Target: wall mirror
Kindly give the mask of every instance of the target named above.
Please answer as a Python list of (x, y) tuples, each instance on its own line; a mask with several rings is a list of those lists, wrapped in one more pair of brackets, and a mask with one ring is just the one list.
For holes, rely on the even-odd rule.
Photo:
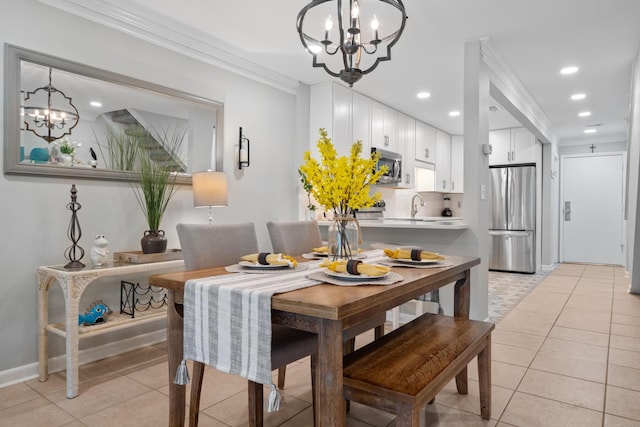
[[(223, 105), (218, 102), (151, 83), (44, 54), (5, 44), (4, 169), (5, 174), (24, 174), (120, 180), (136, 180), (135, 165), (128, 164), (127, 137), (134, 138), (139, 148), (137, 156), (145, 155), (157, 162), (163, 162), (178, 175), (178, 182), (186, 184), (191, 183), (191, 173), (207, 169), (222, 170)], [(71, 156), (63, 146), (68, 145), (75, 149)]]

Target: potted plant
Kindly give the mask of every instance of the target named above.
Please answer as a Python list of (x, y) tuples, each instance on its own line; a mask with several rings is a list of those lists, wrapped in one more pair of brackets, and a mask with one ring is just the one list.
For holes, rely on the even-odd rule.
[[(136, 199), (144, 214), (149, 228), (144, 233), (141, 243), (142, 253), (162, 253), (166, 251), (167, 243), (164, 231), (160, 226), (163, 215), (170, 201), (179, 188), (176, 181), (177, 175), (175, 168), (162, 161), (153, 160), (138, 139), (136, 146), (137, 169), (139, 173), (139, 179), (131, 183)], [(165, 131), (161, 133), (156, 132), (155, 138), (160, 142), (168, 153), (175, 155), (179, 153), (186, 131), (176, 128), (173, 132)]]

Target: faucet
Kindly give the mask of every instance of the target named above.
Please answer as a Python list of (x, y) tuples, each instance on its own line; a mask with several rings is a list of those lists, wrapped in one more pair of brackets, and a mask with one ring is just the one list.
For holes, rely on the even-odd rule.
[(416, 204), (416, 199), (417, 197), (420, 201), (420, 206), (425, 206), (425, 202), (422, 197), (418, 194), (416, 193), (413, 197), (411, 201), (411, 218), (414, 219), (418, 211), (418, 208)]

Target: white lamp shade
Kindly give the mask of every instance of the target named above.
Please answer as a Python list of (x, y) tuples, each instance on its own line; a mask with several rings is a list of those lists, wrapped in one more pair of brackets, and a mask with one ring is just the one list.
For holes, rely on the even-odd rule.
[(192, 182), (194, 207), (227, 206), (228, 202), (227, 193), (227, 178), (225, 172), (218, 172), (210, 171), (198, 172), (192, 174)]

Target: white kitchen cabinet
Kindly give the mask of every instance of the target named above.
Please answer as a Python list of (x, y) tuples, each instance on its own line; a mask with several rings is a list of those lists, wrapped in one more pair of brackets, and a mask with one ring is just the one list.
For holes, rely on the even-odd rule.
[(533, 163), (536, 161), (535, 150), (535, 136), (525, 128), (515, 128), (490, 131), (489, 136), (489, 140), (492, 147), (492, 153), (489, 159), (490, 166), (491, 165)]
[(436, 129), (428, 124), (418, 121), (416, 121), (415, 141), (416, 139), (415, 148), (415, 160), (431, 163), (436, 163)]
[(414, 167), (415, 151), (415, 138), (416, 120), (399, 112), (398, 117), (398, 143), (399, 153), (403, 155), (402, 166), (402, 181), (395, 186), (398, 188), (412, 189), (415, 185)]
[(395, 152), (399, 152), (399, 147), (397, 138), (398, 118), (398, 112), (378, 102), (372, 101), (371, 108), (371, 146), (382, 149)]
[(435, 183), (435, 190), (441, 192), (451, 192), (451, 139), (450, 135), (440, 130), (436, 129), (436, 146)]
[(318, 139), (320, 138), (319, 129), (324, 128), (327, 132), (333, 143), (339, 155), (348, 155), (353, 144), (352, 133), (352, 91), (346, 87), (333, 83), (318, 84), (310, 87), (310, 147), (314, 157), (319, 155), (316, 144)]
[(362, 158), (367, 158), (370, 156), (371, 146), (371, 108), (372, 100), (369, 98), (356, 92), (352, 92), (352, 142), (359, 140), (363, 142)]
[(451, 138), (451, 193), (463, 193), (464, 183), (464, 143), (463, 136), (453, 135)]

